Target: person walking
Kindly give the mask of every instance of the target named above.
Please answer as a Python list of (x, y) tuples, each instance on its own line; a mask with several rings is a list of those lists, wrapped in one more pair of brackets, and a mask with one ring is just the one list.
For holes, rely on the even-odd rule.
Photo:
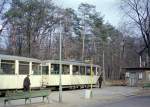
[(102, 84), (103, 79), (102, 74), (101, 74), (98, 80), (99, 86), (100, 89)]
[(30, 84), (31, 86), (29, 75), (26, 75), (28, 76), (24, 79), (23, 86), (24, 91), (30, 91)]

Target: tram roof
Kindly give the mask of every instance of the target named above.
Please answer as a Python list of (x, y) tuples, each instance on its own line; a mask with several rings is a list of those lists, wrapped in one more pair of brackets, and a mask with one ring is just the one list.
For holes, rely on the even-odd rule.
[(14, 60), (25, 61), (29, 62), (30, 61), (37, 62), (41, 62), (41, 61), (37, 59), (24, 57), (20, 56), (6, 55), (0, 54), (0, 59), (7, 60)]
[[(61, 62), (58, 60), (44, 60), (42, 61), (38, 59), (33, 58), (29, 58), (20, 56), (8, 55), (0, 54), (0, 59), (7, 60), (14, 60), (25, 61), (30, 62), (28, 61), (37, 62), (41, 63), (39, 62), (46, 63), (51, 63), (58, 64)], [(88, 66), (92, 65), (90, 63), (86, 63), (79, 61), (70, 60), (68, 61), (61, 61), (62, 64), (66, 64), (70, 65), (68, 64), (77, 65), (90, 65)], [(93, 66), (97, 67), (101, 67), (98, 65), (93, 64)]]
[[(78, 61), (61, 61), (62, 64), (66, 64), (79, 65), (89, 65), (90, 66), (92, 64), (86, 63), (85, 63)], [(50, 63), (59, 64), (61, 62), (58, 60), (45, 60), (41, 62), (46, 63)], [(93, 64), (93, 66), (97, 67), (101, 67), (98, 65)]]

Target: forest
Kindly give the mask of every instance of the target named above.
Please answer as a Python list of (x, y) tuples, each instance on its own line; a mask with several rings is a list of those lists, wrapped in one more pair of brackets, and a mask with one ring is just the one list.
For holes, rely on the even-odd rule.
[(149, 67), (150, 47), (150, 0), (144, 0), (144, 2), (141, 0), (121, 0), (119, 9), (124, 13), (128, 20), (122, 20), (117, 27), (112, 26), (111, 24), (104, 21), (105, 17), (101, 12), (97, 11), (95, 6), (91, 4), (85, 3), (81, 3), (76, 10), (69, 8), (63, 8), (59, 6), (52, 0), (1, 0), (0, 3), (0, 54), (14, 55), (41, 59), (43, 60), (48, 59), (59, 60), (60, 36), (61, 34), (62, 38), (62, 60), (70, 60), (79, 61), (92, 60), (94, 64), (97, 64), (104, 67), (106, 79), (115, 80), (120, 79), (121, 75), (124, 74), (124, 70), (121, 68), (132, 67)]

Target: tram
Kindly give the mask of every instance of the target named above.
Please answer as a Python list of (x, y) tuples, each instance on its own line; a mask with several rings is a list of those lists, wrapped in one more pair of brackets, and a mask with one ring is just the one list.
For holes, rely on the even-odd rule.
[[(59, 62), (59, 60), (47, 60), (42, 62), (42, 71), (43, 85), (52, 87), (53, 86), (59, 86), (60, 77), (59, 73), (60, 65), (61, 63), (62, 68), (62, 72), (61, 79), (62, 83), (61, 83), (63, 87), (80, 87), (89, 87), (91, 83), (92, 84), (95, 85), (98, 79), (100, 74), (102, 73), (101, 68), (100, 66), (96, 65), (83, 63), (75, 61), (63, 61)], [(92, 75), (90, 74), (92, 73)], [(92, 69), (92, 72), (91, 71)]]
[(41, 61), (37, 59), (22, 57), (7, 55), (0, 55), (0, 90), (18, 89), (22, 89), (23, 87), (23, 83), (24, 79), (28, 74), (30, 75), (31, 87), (41, 87), (42, 83), (42, 75), (41, 77), (42, 72), (40, 67), (41, 65)]
[(102, 73), (101, 68), (100, 66), (92, 64), (83, 63), (75, 61), (61, 61), (61, 63), (58, 61), (60, 60), (46, 60), (42, 61), (42, 60), (24, 57), (15, 56), (9, 55), (1, 55), (0, 53), (0, 92), (8, 90), (22, 89), (23, 88), (23, 84), (24, 78), (28, 75), (30, 75), (31, 88), (52, 87), (58, 87), (59, 85), (60, 77), (59, 72), (60, 66), (61, 64), (62, 69), (61, 82), (63, 87), (83, 87), (88, 86), (91, 84), (95, 85), (101, 73)]

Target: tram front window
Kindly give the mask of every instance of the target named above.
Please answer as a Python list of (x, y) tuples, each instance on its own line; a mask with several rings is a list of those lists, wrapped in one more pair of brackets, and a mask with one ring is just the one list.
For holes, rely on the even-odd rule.
[(102, 71), (101, 70), (98, 66), (97, 69), (96, 75), (100, 75)]
[(21, 74), (25, 75), (29, 74), (29, 62), (27, 62), (19, 61), (19, 74)]
[(1, 60), (0, 67), (0, 74), (15, 74), (15, 61), (9, 60)]
[(42, 74), (47, 75), (48, 75), (48, 70), (49, 72), (48, 66), (42, 66)]
[(39, 63), (32, 62), (32, 69), (33, 75), (40, 75), (41, 74), (40, 65)]
[(92, 71), (93, 69), (93, 75), (96, 75), (96, 67), (93, 67)]
[(59, 64), (51, 64), (51, 74), (59, 74)]
[(86, 69), (86, 75), (90, 75), (91, 73), (91, 67), (89, 65)]

